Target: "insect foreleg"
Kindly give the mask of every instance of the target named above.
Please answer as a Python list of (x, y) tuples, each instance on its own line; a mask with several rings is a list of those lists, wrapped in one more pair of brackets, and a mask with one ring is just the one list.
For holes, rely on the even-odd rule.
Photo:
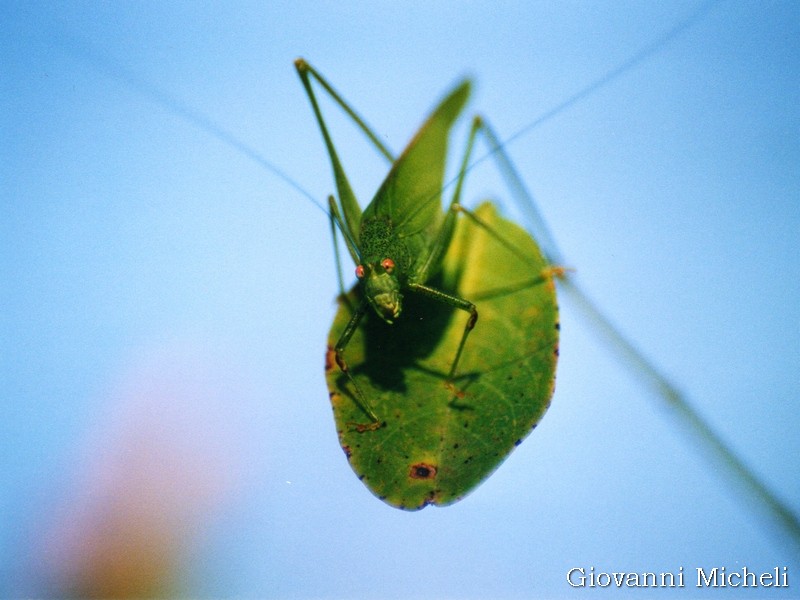
[(344, 351), (357, 328), (368, 307), (368, 302), (365, 298), (358, 307), (345, 328), (335, 347), (335, 360), (340, 369), (348, 378), (355, 390), (355, 399), (360, 408), (368, 415), (374, 424), (380, 423), (377, 416), (351, 373), (344, 357)]
[(452, 383), (455, 377), (457, 367), (465, 345), (468, 336), (474, 327), (478, 319), (478, 312), (475, 304), (469, 301), (434, 288), (419, 284), (409, 283), (408, 289), (469, 313), (469, 316), (456, 353), (447, 378), (447, 383)]

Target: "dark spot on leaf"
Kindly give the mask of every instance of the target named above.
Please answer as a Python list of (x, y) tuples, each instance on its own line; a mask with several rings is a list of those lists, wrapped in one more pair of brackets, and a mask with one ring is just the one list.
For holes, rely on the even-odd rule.
[(522, 439), (517, 439), (514, 443), (515, 446), (518, 446), (522, 443)]
[(554, 350), (554, 354), (557, 358), (559, 355), (559, 349), (557, 346)]
[(351, 448), (347, 445), (343, 445), (342, 448), (348, 460), (350, 459), (352, 453), (351, 452)]
[(556, 322), (555, 324), (555, 328), (556, 330), (560, 330), (560, 322)]
[(453, 449), (458, 449), (460, 445), (459, 443), (455, 443), (453, 446)]
[(409, 476), (413, 479), (432, 479), (436, 478), (437, 468), (435, 465), (424, 463), (418, 463), (411, 466)]

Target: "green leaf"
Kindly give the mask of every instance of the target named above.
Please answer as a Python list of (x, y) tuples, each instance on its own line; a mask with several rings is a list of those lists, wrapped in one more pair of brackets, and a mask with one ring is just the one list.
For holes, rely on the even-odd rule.
[(449, 390), (445, 381), (464, 328), (467, 313), (408, 292), (404, 297), (404, 312), (394, 325), (388, 325), (369, 311), (345, 351), (352, 373), (382, 422), (378, 428), (369, 428), (369, 420), (353, 399), (354, 390), (333, 359), (333, 348), (360, 300), (358, 285), (340, 305), (329, 335), (326, 374), (340, 443), (357, 475), (374, 494), (392, 506), (412, 510), (431, 504), (445, 505), (457, 501), (481, 483), (533, 429), (547, 409), (553, 391), (558, 343), (558, 318), (555, 291), (549, 267), (533, 239), (522, 229), (497, 215), (494, 205), (485, 202), (475, 214), (497, 234), (516, 249), (516, 253), (468, 218), (460, 218), (441, 272), (430, 284), (477, 303), (480, 318), (468, 339), (454, 384)]

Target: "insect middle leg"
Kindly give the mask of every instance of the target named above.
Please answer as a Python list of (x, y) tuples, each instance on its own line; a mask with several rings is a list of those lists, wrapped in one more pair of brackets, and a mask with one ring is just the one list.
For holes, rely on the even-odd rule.
[(465, 311), (470, 315), (465, 325), (465, 328), (447, 378), (447, 383), (451, 385), (456, 375), (457, 366), (463, 351), (468, 336), (477, 323), (478, 317), (478, 312), (475, 304), (467, 300), (421, 284), (411, 283), (408, 287), (413, 291)]

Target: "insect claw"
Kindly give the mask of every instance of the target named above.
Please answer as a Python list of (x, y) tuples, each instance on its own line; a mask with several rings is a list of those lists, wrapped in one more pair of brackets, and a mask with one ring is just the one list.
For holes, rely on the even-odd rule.
[(353, 422), (347, 422), (347, 426), (359, 433), (363, 433), (369, 431), (374, 431), (386, 425), (385, 421), (382, 422), (377, 420), (376, 421), (366, 424), (357, 423)]
[(455, 398), (462, 399), (465, 397), (465, 392), (455, 387), (455, 386), (452, 380), (447, 380), (445, 383), (445, 387)]
[(553, 278), (563, 280), (567, 278), (569, 273), (573, 273), (577, 270), (572, 267), (567, 267), (556, 265), (551, 265), (542, 270), (542, 274), (541, 272), (542, 277), (549, 278)]

